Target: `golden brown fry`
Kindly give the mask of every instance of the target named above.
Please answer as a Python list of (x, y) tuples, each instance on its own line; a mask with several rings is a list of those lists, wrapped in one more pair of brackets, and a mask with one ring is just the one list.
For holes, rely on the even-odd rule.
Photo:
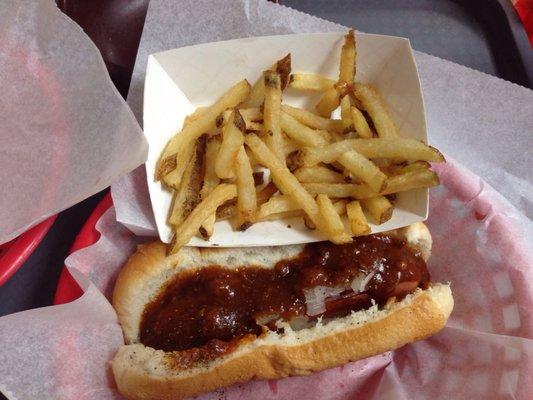
[(186, 117), (183, 124), (183, 127), (185, 127), (199, 118), (208, 108), (206, 107), (197, 107), (195, 111), (191, 114)]
[[(216, 214), (217, 219), (225, 219), (233, 217), (237, 214), (236, 199), (233, 199), (223, 204), (217, 209)], [(274, 194), (278, 192), (277, 188), (273, 182), (269, 182), (265, 187), (260, 190), (256, 191), (257, 204), (261, 205), (269, 200)]]
[[(279, 195), (273, 197), (261, 207), (258, 216), (258, 220), (264, 221), (265, 220), (274, 220), (298, 216), (305, 217), (304, 211), (288, 196), (284, 195)], [(333, 203), (334, 208), (338, 215), (342, 215), (346, 213), (347, 200), (340, 200)]]
[(329, 197), (334, 198), (345, 198), (349, 197), (359, 199), (372, 197), (378, 194), (365, 185), (349, 184), (314, 183), (306, 183), (302, 186), (312, 195), (325, 194)]
[(379, 137), (386, 138), (396, 137), (398, 136), (396, 127), (388, 112), (384, 102), (375, 89), (369, 86), (358, 84), (355, 89), (355, 96), (361, 103), (370, 116), (373, 122)]
[(352, 118), (351, 112), (351, 108), (352, 108), (349, 95), (345, 95), (341, 100), (340, 104), (341, 110), (341, 118), (343, 126), (343, 132), (349, 132), (354, 130), (354, 124)]
[(343, 223), (339, 215), (336, 211), (329, 197), (323, 194), (319, 194), (316, 199), (320, 214), (322, 218), (322, 224), (328, 239), (334, 243), (339, 244), (348, 243), (352, 241), (352, 239), (350, 235), (346, 233)]
[(290, 196), (286, 195), (278, 195), (276, 196), (272, 196), (268, 201), (261, 205), (258, 212), (257, 216), (259, 220), (265, 220), (268, 216), (285, 212), (297, 210), (301, 210), (301, 208)]
[[(289, 52), (286, 56), (279, 60), (270, 67), (269, 70), (277, 73), (280, 77), (280, 82), (282, 91), (286, 87), (288, 82), (291, 69), (291, 56)], [(263, 103), (265, 95), (265, 88), (263, 74), (258, 80), (257, 80), (252, 89), (249, 97), (245, 104), (248, 107), (259, 107)]]
[(216, 212), (212, 214), (202, 223), (202, 224), (199, 229), (200, 236), (205, 240), (209, 240), (209, 239), (212, 235), (214, 231), (214, 225), (216, 222)]
[[(288, 158), (291, 153), (298, 151), (300, 147), (293, 141), (285, 135), (284, 136), (284, 154), (286, 159)], [(287, 162), (288, 164), (288, 159)]]
[(306, 213), (315, 224), (320, 227), (318, 219), (319, 215), (318, 206), (313, 198), (303, 187), (294, 175), (288, 169), (285, 164), (279, 161), (265, 144), (254, 134), (248, 134), (245, 139), (247, 146), (251, 149), (255, 156), (261, 164), (270, 169), (272, 179), (280, 191), (284, 194), (291, 196), (295, 202), (299, 204)]
[(186, 219), (176, 230), (172, 241), (170, 245), (170, 253), (173, 254), (177, 252), (182, 247), (187, 244), (197, 231), (205, 220), (216, 211), (218, 207), (228, 200), (234, 198), (237, 194), (236, 186), (232, 184), (220, 184), (204, 199), (193, 210)]
[[(191, 145), (199, 136), (215, 127), (215, 121), (218, 115), (227, 108), (231, 108), (236, 106), (249, 96), (250, 86), (246, 79), (238, 83), (231, 88), (214, 104), (202, 113), (202, 115), (192, 122), (179, 133), (169, 140), (156, 166), (155, 179), (159, 180), (174, 168), (169, 168), (169, 160), (175, 158), (177, 163), (173, 166), (180, 171), (180, 164), (187, 164), (188, 160), (180, 156), (186, 147)], [(175, 180), (179, 181), (181, 177)]]
[(305, 215), (304, 211), (300, 209), (296, 209), (298, 210), (286, 211), (282, 212), (273, 214), (266, 215), (266, 216), (260, 219), (260, 221), (270, 221), (274, 220), (287, 219), (297, 217), (301, 217)]
[[(205, 199), (209, 194), (220, 182), (220, 180), (216, 174), (215, 169), (215, 162), (220, 146), (220, 137), (210, 137), (207, 142), (205, 156), (205, 171), (202, 189), (200, 192), (200, 198)], [(212, 236), (216, 219), (216, 215), (214, 212), (210, 217), (205, 220), (199, 230), (202, 237), (207, 240), (208, 238)]]
[(372, 130), (370, 128), (366, 119), (359, 109), (355, 107), (351, 107), (351, 112), (352, 120), (354, 128), (360, 138), (372, 138), (373, 136)]
[(222, 179), (227, 179), (233, 177), (233, 164), (236, 156), (240, 148), (244, 142), (245, 124), (238, 110), (234, 110), (227, 124), (224, 126), (222, 140), (218, 154), (215, 161), (215, 171), (218, 177)]
[(382, 191), (385, 188), (387, 177), (376, 165), (356, 151), (355, 150), (351, 150), (344, 153), (338, 158), (338, 162), (356, 178), (361, 181), (366, 183), (371, 189), (378, 193)]
[(320, 91), (324, 91), (328, 89), (333, 87), (336, 82), (332, 79), (323, 76), (318, 74), (310, 73), (294, 73), (290, 76), (289, 87), (299, 90)]
[(301, 159), (299, 153), (299, 151), (296, 151), (289, 154), (286, 159), (286, 164), (290, 172), (291, 171), (292, 172), (296, 170), (301, 167), (302, 167)]
[(361, 207), (360, 202), (355, 200), (347, 204), (346, 209), (347, 214), (350, 228), (353, 236), (357, 236), (368, 235), (371, 231)]
[(255, 122), (250, 122), (250, 123), (246, 125), (246, 132), (262, 132), (264, 131), (264, 127), (263, 124)]
[(339, 83), (350, 83), (354, 81), (356, 72), (356, 48), (354, 30), (350, 30), (346, 36), (345, 34), (345, 41), (342, 47), (341, 52), (341, 56), (339, 70)]
[[(263, 114), (260, 108), (239, 108), (239, 111), (246, 125), (246, 129), (254, 130), (254, 128), (260, 125), (263, 118)], [(234, 109), (227, 109), (222, 112), (216, 119), (216, 126), (219, 128), (223, 127), (228, 121)]]
[(244, 231), (256, 221), (257, 202), (254, 178), (253, 177), (253, 172), (250, 163), (243, 145), (240, 146), (235, 162), (235, 171), (238, 195), (237, 200), (237, 211), (238, 209), (237, 224), (238, 230)]
[(239, 108), (239, 111), (241, 114), (246, 123), (253, 122), (259, 122), (263, 120), (263, 114), (260, 108), (258, 107), (254, 107), (252, 108)]
[[(179, 157), (185, 159), (183, 160), (187, 162), (181, 162), (178, 164), (175, 163), (175, 166), (171, 171), (162, 178), (162, 180), (167, 187), (173, 188), (177, 190), (180, 186), (183, 174), (186, 168), (189, 164), (193, 156), (195, 147), (193, 141), (191, 144), (184, 147), (183, 152), (180, 153)], [(171, 158), (174, 162), (176, 161), (176, 157)]]
[(286, 56), (276, 62), (275, 67), (275, 72), (280, 76), (281, 84), (281, 90), (284, 90), (288, 85), (292, 68), (291, 67), (291, 55), (289, 52)]
[(428, 162), (424, 161), (418, 161), (405, 165), (392, 165), (386, 168), (385, 173), (392, 175), (399, 175), (408, 173), (413, 172), (418, 172), (423, 170), (427, 170), (432, 166)]
[(204, 156), (206, 148), (207, 135), (202, 135), (196, 142), (195, 150), (191, 160), (184, 172), (182, 181), (179, 189), (175, 192), (172, 209), (169, 219), (169, 223), (174, 226), (179, 226), (188, 216), (200, 201), (200, 194), (201, 186), (204, 174)]
[(419, 171), (412, 171), (404, 174), (388, 177), (386, 189), (381, 194), (389, 194), (396, 193), (418, 188), (427, 188), (439, 185), (439, 179), (437, 175), (434, 171), (423, 169)]
[(315, 107), (315, 109), (320, 116), (329, 118), (334, 110), (337, 109), (340, 103), (340, 95), (335, 87), (327, 90), (323, 95)]
[(384, 196), (377, 196), (372, 198), (364, 199), (360, 199), (361, 205), (378, 225), (386, 222), (392, 217), (393, 207), (389, 200)]
[(330, 142), (324, 137), (330, 135), (325, 131), (317, 131), (306, 126), (290, 115), (282, 111), (281, 120), (281, 128), (291, 139), (303, 146), (319, 146), (328, 144)]
[(349, 139), (330, 144), (326, 146), (304, 148), (302, 156), (302, 161), (307, 166), (315, 165), (320, 162), (327, 163), (331, 163), (338, 159), (343, 153), (349, 150), (354, 150), (369, 159), (380, 158), (391, 158), (401, 160), (421, 160), (431, 162), (444, 162), (445, 160), (441, 153), (437, 150), (415, 139), (399, 138), (375, 138), (371, 139)]
[(344, 183), (345, 181), (343, 175), (328, 168), (324, 166), (318, 165), (311, 167), (303, 167), (296, 170), (294, 174), (300, 182), (305, 183)]
[(340, 133), (343, 131), (342, 120), (335, 120), (327, 118), (324, 118), (309, 111), (287, 105), (282, 105), (282, 111), (285, 113), (290, 115), (299, 121), (303, 124), (311, 128), (315, 129), (331, 131)]
[(270, 149), (280, 161), (285, 162), (284, 146), (281, 127), (281, 84), (280, 77), (277, 73), (270, 71), (265, 71), (264, 73), (265, 95), (263, 117), (263, 121), (265, 136), (265, 142)]
[(258, 205), (260, 205), (264, 203), (270, 199), (274, 194), (278, 192), (278, 188), (276, 186), (273, 182), (269, 182), (266, 186), (257, 192), (257, 199)]

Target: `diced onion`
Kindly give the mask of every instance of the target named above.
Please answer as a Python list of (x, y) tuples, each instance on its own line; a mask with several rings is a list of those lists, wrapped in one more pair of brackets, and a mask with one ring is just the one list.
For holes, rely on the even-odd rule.
[(336, 297), (346, 289), (342, 287), (336, 287), (318, 286), (313, 288), (304, 290), (304, 294), (306, 299), (306, 311), (307, 315), (312, 316), (318, 315), (326, 312), (325, 301), (328, 298)]

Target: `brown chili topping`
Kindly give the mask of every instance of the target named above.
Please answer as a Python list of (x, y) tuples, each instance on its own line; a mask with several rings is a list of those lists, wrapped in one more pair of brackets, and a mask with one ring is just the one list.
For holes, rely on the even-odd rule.
[[(347, 287), (345, 291), (325, 303), (326, 311), (320, 316), (329, 317), (339, 317), (368, 307), (374, 302), (382, 307), (391, 296), (400, 299), (418, 287), (426, 288), (429, 282), (429, 275), (424, 260), (403, 242), (388, 236), (373, 235), (355, 238), (352, 244), (340, 245), (324, 242), (306, 245), (302, 252), (294, 258), (280, 261), (271, 269), (249, 266), (230, 269), (215, 265), (180, 274), (164, 288), (161, 292), (145, 309), (141, 324), (141, 342), (147, 346), (167, 351), (176, 351), (174, 361), (181, 367), (216, 358), (233, 350), (241, 338), (260, 335), (264, 328), (256, 320), (271, 316), (289, 321), (293, 317), (307, 315), (304, 290), (318, 286)], [(350, 289), (350, 283), (361, 273), (370, 277), (362, 292), (355, 292)]]

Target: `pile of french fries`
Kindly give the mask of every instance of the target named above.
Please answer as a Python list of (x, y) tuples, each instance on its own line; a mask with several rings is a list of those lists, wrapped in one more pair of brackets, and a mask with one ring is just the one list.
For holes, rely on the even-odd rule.
[[(430, 168), (430, 162), (445, 162), (439, 151), (417, 140), (398, 137), (397, 129), (377, 91), (370, 86), (356, 82), (356, 46), (354, 32), (350, 29), (342, 46), (338, 80), (311, 73), (291, 73), (291, 54), (272, 65), (253, 86), (243, 80), (234, 85), (212, 106), (199, 108), (185, 120), (183, 129), (169, 141), (157, 164), (155, 178), (175, 193), (168, 221), (176, 231), (169, 251), (174, 254), (196, 234), (206, 239), (212, 235), (215, 221), (230, 218), (236, 230), (245, 230), (256, 222), (293, 217), (302, 217), (309, 229), (317, 229), (329, 240), (337, 244), (350, 242), (352, 237), (371, 233), (367, 218), (378, 225), (391, 218), (395, 193), (438, 185), (438, 177)], [(323, 93), (313, 112), (283, 104), (281, 95), (287, 86), (297, 90)], [(339, 106), (341, 119), (332, 119), (331, 115)], [(348, 221), (347, 229), (341, 218), (345, 213)]]

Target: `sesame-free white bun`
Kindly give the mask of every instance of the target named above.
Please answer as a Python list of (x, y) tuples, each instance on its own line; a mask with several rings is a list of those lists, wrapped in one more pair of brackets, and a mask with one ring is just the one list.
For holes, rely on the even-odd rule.
[[(295, 331), (286, 323), (283, 334), (269, 331), (251, 341), (245, 341), (233, 351), (210, 362), (185, 369), (176, 369), (169, 360), (170, 353), (144, 346), (139, 341), (139, 329), (144, 308), (159, 292), (164, 285), (182, 271), (214, 265), (232, 269), (246, 265), (272, 269), (279, 260), (294, 257), (303, 249), (304, 245), (240, 248), (201, 248), (185, 247), (175, 255), (167, 256), (165, 245), (159, 241), (139, 246), (123, 268), (117, 280), (113, 296), (113, 303), (123, 330), (126, 344), (121, 347), (112, 361), (112, 368), (119, 392), (129, 399), (179, 399), (251, 379), (274, 379), (297, 375), (303, 375), (333, 367), (381, 353), (430, 336), (443, 328), (453, 308), (453, 298), (448, 284), (433, 284), (426, 290), (419, 289), (399, 302), (392, 303), (379, 310), (376, 306), (308, 328)], [(427, 261), (431, 250), (431, 236), (425, 224), (418, 223), (391, 233), (405, 240), (419, 251)]]

